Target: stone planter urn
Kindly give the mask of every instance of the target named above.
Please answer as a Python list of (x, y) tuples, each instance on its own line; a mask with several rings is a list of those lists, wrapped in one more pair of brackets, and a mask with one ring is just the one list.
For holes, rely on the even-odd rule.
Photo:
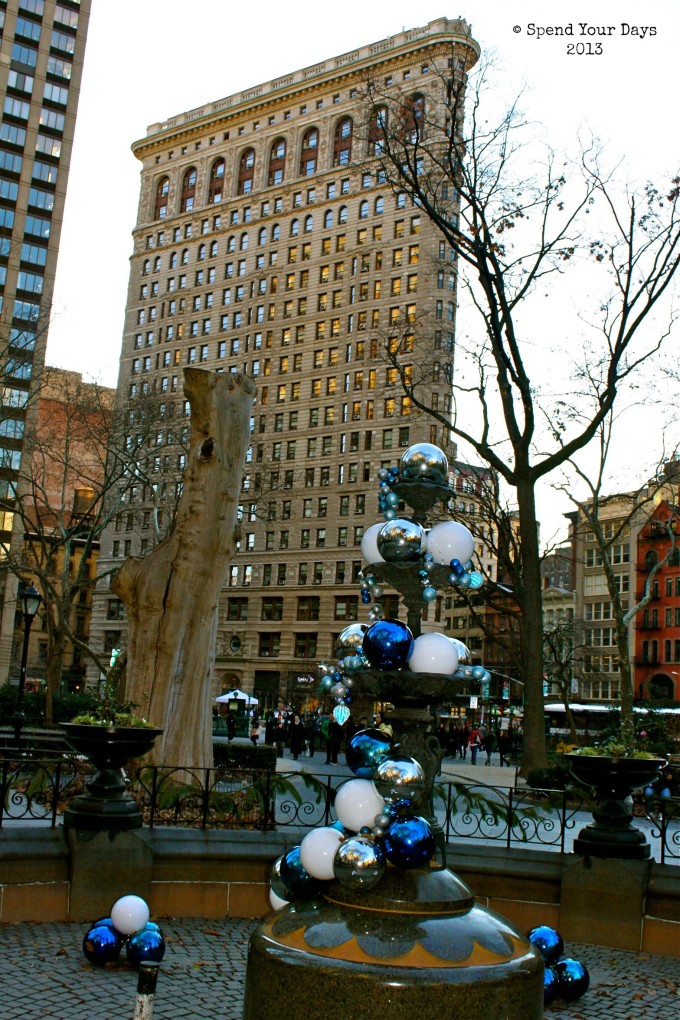
[(66, 741), (71, 749), (91, 761), (98, 771), (87, 783), (87, 790), (70, 803), (64, 815), (64, 827), (82, 830), (114, 832), (140, 828), (142, 824), (142, 815), (135, 801), (127, 791), (123, 768), (128, 761), (141, 757), (150, 751), (157, 736), (163, 733), (161, 729), (146, 727), (105, 726), (73, 723), (62, 723)]
[(591, 788), (598, 802), (593, 811), (593, 822), (583, 828), (574, 842), (574, 851), (585, 856), (643, 860), (650, 857), (650, 848), (644, 833), (632, 824), (633, 813), (630, 794), (646, 786), (654, 779), (666, 760), (659, 758), (633, 758), (578, 754), (573, 752), (565, 755), (572, 774), (581, 784)]

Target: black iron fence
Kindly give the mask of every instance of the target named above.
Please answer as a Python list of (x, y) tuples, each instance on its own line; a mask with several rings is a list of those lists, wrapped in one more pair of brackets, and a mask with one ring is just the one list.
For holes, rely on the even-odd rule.
[[(335, 789), (348, 778), (343, 775), (320, 775), (304, 772), (278, 773), (270, 771), (227, 768), (202, 769), (143, 766), (128, 776), (129, 788), (150, 827), (175, 826), (209, 829), (303, 830), (334, 822)], [(574, 836), (590, 819), (590, 800), (573, 791), (537, 790), (529, 788), (496, 787), (444, 777), (434, 790), (434, 809), (448, 843), (482, 842), (506, 847), (527, 846), (569, 853)], [(0, 802), (0, 827), (21, 824), (57, 826), (69, 801), (83, 790), (93, 768), (76, 756), (41, 760), (4, 757), (1, 763)], [(680, 798), (638, 800), (636, 823), (644, 828), (655, 858), (662, 863), (680, 863)]]

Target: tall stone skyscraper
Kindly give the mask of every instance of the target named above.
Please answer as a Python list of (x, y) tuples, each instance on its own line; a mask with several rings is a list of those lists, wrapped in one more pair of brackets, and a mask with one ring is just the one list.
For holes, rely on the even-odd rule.
[[(0, 0), (0, 96), (3, 106), (0, 124), (0, 365), (2, 373), (2, 407), (0, 415), (0, 554), (11, 541), (22, 541), (14, 528), (13, 500), (21, 462), (25, 420), (31, 413), (31, 398), (44, 361), (51, 304), (90, 9), (90, 0)], [(17, 582), (14, 576), (0, 569), (0, 683), (7, 678), (11, 656)]]
[[(364, 97), (368, 80), (406, 96), (413, 116), (424, 118), (428, 103), (447, 78), (461, 80), (479, 54), (465, 21), (443, 19), (326, 60), (151, 126), (133, 150), (143, 166), (118, 387), (119, 402), (131, 401), (131, 443), (135, 443), (134, 402), (156, 396), (161, 417), (152, 447), (139, 452), (150, 476), (102, 543), (100, 563), (144, 553), (152, 543), (151, 499), (172, 501), (184, 458), (176, 445), (183, 427), (182, 367), (250, 373), (258, 384), (251, 448), (242, 487), (242, 538), (236, 562), (226, 566), (216, 649), (215, 693), (237, 686), (256, 693), (265, 708), (282, 699), (305, 707), (316, 661), (332, 657), (335, 636), (358, 615), (359, 545), (364, 528), (377, 521), (376, 474), (381, 465), (395, 465), (406, 446), (428, 440), (456, 455), (448, 431), (412, 406), (385, 351), (398, 344), (401, 365), (432, 365), (427, 398), (444, 413), (450, 410), (455, 308), (454, 265), (441, 237), (405, 194), (394, 194), (377, 169), (377, 139)], [(109, 591), (101, 591), (92, 621), (105, 652), (125, 643), (122, 607)], [(441, 624), (442, 605), (430, 606), (430, 622)]]

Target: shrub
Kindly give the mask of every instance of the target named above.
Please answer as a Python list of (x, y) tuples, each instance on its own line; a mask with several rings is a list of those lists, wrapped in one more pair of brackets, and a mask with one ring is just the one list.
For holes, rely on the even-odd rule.
[(276, 749), (269, 745), (258, 745), (235, 743), (230, 744), (216, 743), (212, 746), (214, 750), (214, 762), (216, 767), (227, 767), (248, 770), (259, 770), (276, 771)]
[(562, 763), (557, 763), (546, 767), (530, 770), (527, 776), (527, 784), (534, 789), (542, 789), (547, 790), (552, 789), (563, 790), (572, 785), (573, 780), (568, 766)]

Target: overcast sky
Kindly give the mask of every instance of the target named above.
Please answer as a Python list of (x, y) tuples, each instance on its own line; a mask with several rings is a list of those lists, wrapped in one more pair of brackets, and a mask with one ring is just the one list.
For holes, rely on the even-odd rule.
[[(621, 0), (570, 0), (561, 4), (516, 0), (459, 0), (447, 10), (445, 0), (392, 0), (387, 4), (352, 0), (322, 8), (316, 0), (261, 0), (253, 4), (224, 0), (93, 0), (48, 346), (48, 361), (115, 385), (123, 325), (132, 230), (136, 217), (140, 167), (129, 149), (133, 141), (146, 136), (146, 126), (284, 74), (441, 17), (465, 17), (482, 49), (495, 51), (505, 71), (508, 90), (527, 84), (522, 108), (544, 125), (552, 145), (573, 147), (579, 131), (592, 130), (607, 144), (609, 156), (628, 160), (633, 178), (670, 171), (680, 164), (677, 98), (677, 76), (680, 5), (672, 0), (649, 0), (644, 4)], [(567, 53), (568, 44), (601, 43), (602, 54)], [(605, 34), (581, 34), (580, 22), (605, 29)], [(538, 38), (538, 27), (555, 32)]]

